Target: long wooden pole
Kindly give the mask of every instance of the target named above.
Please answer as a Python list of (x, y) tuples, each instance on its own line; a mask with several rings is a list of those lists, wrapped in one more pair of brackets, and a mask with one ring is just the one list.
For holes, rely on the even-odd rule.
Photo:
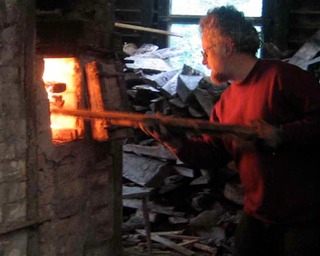
[(156, 29), (140, 26), (116, 22), (114, 23), (115, 27), (129, 29), (143, 31), (155, 33), (169, 35), (171, 36), (184, 37), (180, 34), (179, 34), (172, 32), (164, 30)]
[(151, 124), (161, 124), (168, 127), (176, 127), (181, 129), (185, 129), (199, 133), (204, 133), (218, 135), (233, 135), (240, 136), (246, 138), (251, 138), (256, 137), (256, 133), (251, 127), (247, 126), (238, 125), (222, 124), (215, 124), (205, 120), (201, 120), (189, 118), (173, 117), (169, 116), (165, 116), (154, 114), (140, 114), (128, 112), (114, 111), (93, 111), (82, 109), (66, 109), (54, 108), (50, 111), (56, 114), (60, 114), (81, 117), (85, 119), (106, 119), (110, 125), (114, 125), (132, 127), (138, 127), (139, 123), (143, 122)]

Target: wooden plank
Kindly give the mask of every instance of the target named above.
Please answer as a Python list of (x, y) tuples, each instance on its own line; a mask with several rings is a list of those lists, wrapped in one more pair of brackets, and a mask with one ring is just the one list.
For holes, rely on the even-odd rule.
[[(89, 96), (90, 108), (93, 111), (104, 111), (104, 106), (102, 92), (99, 75), (98, 69), (97, 62), (91, 62), (87, 64), (86, 63), (85, 69), (87, 78), (88, 92)], [(105, 128), (107, 125), (107, 120), (103, 119), (93, 119), (91, 121), (92, 135), (95, 140), (100, 141), (104, 141), (108, 139), (109, 137), (108, 132)]]
[[(88, 90), (90, 106), (90, 110), (100, 112), (102, 112), (106, 110), (123, 111), (128, 109), (128, 101), (124, 86), (123, 73), (117, 71), (114, 63), (111, 64), (102, 62), (93, 61), (86, 64), (85, 69), (86, 73)], [(133, 134), (127, 129), (115, 129), (109, 125), (110, 123), (105, 119), (99, 118), (95, 120), (91, 120), (92, 135), (95, 140), (102, 141), (109, 139), (121, 139), (129, 137)]]
[(198, 242), (200, 240), (197, 239), (193, 239), (195, 240), (187, 240), (183, 242), (179, 243), (179, 245), (185, 247), (189, 247)]
[[(195, 252), (192, 251), (177, 244), (168, 239), (162, 237), (158, 235), (151, 233), (151, 240), (152, 240), (159, 243), (164, 245), (184, 255), (191, 256), (196, 255)], [(144, 230), (135, 230), (139, 233), (143, 235), (147, 235), (146, 234)]]
[(192, 236), (190, 236), (178, 234), (165, 233), (161, 235), (163, 236), (174, 239), (187, 240), (201, 240), (205, 239), (204, 237)]
[(152, 248), (151, 233), (151, 227), (149, 219), (149, 213), (147, 204), (148, 202), (147, 196), (142, 199), (142, 207), (143, 215), (145, 222), (145, 231), (147, 239), (147, 243), (149, 252), (152, 252)]
[(162, 236), (165, 235), (179, 235), (180, 233), (180, 236), (183, 232), (183, 230), (176, 230), (174, 231), (164, 231), (152, 232), (153, 234)]

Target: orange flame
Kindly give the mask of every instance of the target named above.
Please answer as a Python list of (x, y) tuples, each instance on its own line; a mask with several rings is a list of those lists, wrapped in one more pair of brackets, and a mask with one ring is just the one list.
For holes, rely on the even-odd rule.
[[(44, 58), (44, 69), (43, 80), (45, 84), (50, 104), (50, 108), (55, 107), (63, 108), (74, 109), (78, 108), (79, 102), (80, 84), (79, 71), (79, 66), (77, 60), (74, 58)], [(75, 134), (79, 134), (79, 128), (81, 128), (81, 125), (79, 125), (79, 118), (76, 117), (66, 116), (59, 114), (51, 114), (50, 118), (51, 126), (53, 137), (58, 136), (59, 130), (63, 130), (63, 134), (65, 134), (67, 130), (74, 134), (73, 135), (69, 135), (73, 138)], [(61, 91), (55, 91), (54, 86), (59, 84), (65, 84), (65, 89)]]

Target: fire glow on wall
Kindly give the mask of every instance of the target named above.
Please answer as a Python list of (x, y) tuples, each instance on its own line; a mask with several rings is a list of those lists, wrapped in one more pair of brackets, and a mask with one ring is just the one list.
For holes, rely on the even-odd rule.
[[(50, 109), (55, 108), (59, 108), (78, 109), (81, 103), (81, 78), (80, 65), (76, 58), (44, 58), (44, 68), (43, 79), (46, 91), (47, 91), (50, 107)], [(52, 139), (55, 144), (59, 144), (83, 138), (84, 130), (84, 119), (77, 117), (67, 116), (59, 114), (51, 113), (50, 118), (52, 137)]]

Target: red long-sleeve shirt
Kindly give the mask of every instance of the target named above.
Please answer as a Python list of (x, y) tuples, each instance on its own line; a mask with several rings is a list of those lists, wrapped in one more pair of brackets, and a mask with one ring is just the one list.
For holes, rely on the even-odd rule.
[(186, 139), (183, 148), (175, 153), (181, 160), (193, 166), (205, 168), (217, 168), (231, 160), (235, 161), (245, 191), (244, 202), (244, 211), (255, 217), (266, 221), (277, 222), (292, 222), (320, 216), (320, 160), (320, 155), (315, 148), (320, 144), (320, 85), (312, 74), (297, 67), (278, 60), (264, 60), (260, 59), (245, 79), (240, 83), (232, 83), (223, 93), (220, 99), (214, 106), (211, 117), (211, 121), (226, 124), (232, 124), (249, 125), (251, 120), (262, 119), (269, 123), (282, 129), (281, 143), (278, 148), (273, 149), (258, 141), (253, 147), (241, 140), (227, 138), (219, 139), (208, 136)]

